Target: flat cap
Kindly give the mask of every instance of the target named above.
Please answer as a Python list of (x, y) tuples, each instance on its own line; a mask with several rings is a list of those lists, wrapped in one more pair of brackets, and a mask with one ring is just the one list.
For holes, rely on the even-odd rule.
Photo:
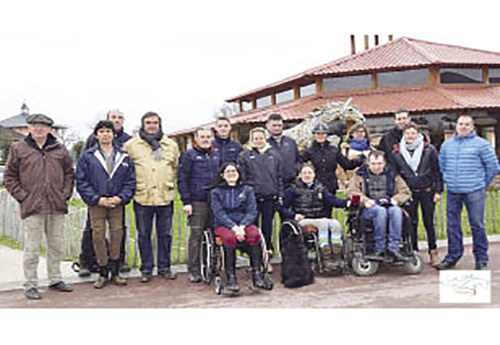
[(53, 120), (49, 117), (45, 115), (41, 114), (32, 114), (27, 117), (26, 122), (29, 124), (44, 124), (50, 126), (52, 126), (53, 122)]

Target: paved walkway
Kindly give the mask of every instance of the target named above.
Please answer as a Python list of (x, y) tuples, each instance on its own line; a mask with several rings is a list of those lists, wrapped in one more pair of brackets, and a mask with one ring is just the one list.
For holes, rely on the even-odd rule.
[[(0, 291), (22, 289), (24, 280), (22, 262), (23, 254), (22, 250), (12, 249), (0, 244)], [(72, 283), (91, 282), (94, 278), (79, 278), (77, 274), (71, 269), (72, 262), (64, 261), (61, 266), (63, 279), (67, 282)], [(40, 263), (38, 268), (39, 286), (48, 286), (46, 262), (45, 257), (40, 257)], [(186, 265), (178, 265), (172, 268), (176, 273), (182, 273), (187, 272)], [(490, 242), (500, 242), (500, 235), (488, 236)], [(131, 277), (139, 277), (141, 273), (137, 270), (133, 270), (126, 276)], [(427, 247), (427, 242), (420, 242), (419, 247), (423, 253)], [(437, 242), (438, 247), (446, 247), (446, 241), (441, 240)], [(464, 238), (464, 244), (469, 244), (472, 242), (471, 238)], [(244, 266), (248, 260), (242, 260), (238, 266)], [(443, 258), (446, 250), (441, 250)]]

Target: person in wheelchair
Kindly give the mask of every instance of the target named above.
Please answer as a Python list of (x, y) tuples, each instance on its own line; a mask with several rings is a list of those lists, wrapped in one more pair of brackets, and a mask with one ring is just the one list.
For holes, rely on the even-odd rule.
[(302, 228), (311, 226), (318, 230), (318, 235), (320, 254), (323, 261), (323, 272), (336, 272), (342, 263), (342, 231), (340, 223), (336, 220), (328, 217), (326, 210), (332, 208), (324, 206), (333, 206), (339, 208), (345, 208), (349, 206), (349, 199), (341, 199), (330, 193), (327, 188), (317, 181), (314, 166), (310, 163), (304, 163), (301, 168), (297, 179), (286, 189), (283, 204), (279, 206), (280, 216), (284, 219), (294, 219)]
[[(359, 196), (362, 209), (360, 214), (362, 218), (372, 221), (374, 225), (375, 257), (382, 258), (387, 254), (397, 261), (404, 261), (407, 259), (400, 253), (399, 246), (402, 238), (403, 216), (402, 205), (411, 198), (411, 192), (404, 180), (393, 170), (391, 166), (386, 164), (385, 155), (382, 151), (377, 150), (369, 153), (367, 165), (362, 166), (356, 173), (349, 183), (348, 192), (349, 196)], [(387, 237), (387, 230), (389, 230), (389, 234)]]
[(235, 272), (236, 256), (236, 248), (246, 244), (246, 250), (250, 257), (250, 261), (252, 272), (252, 278), (254, 286), (268, 290), (272, 289), (272, 282), (267, 279), (263, 274), (262, 269), (262, 254), (260, 230), (254, 224), (257, 213), (257, 209), (255, 195), (252, 187), (242, 183), (240, 179), (241, 175), (236, 163), (230, 162), (225, 164), (221, 167), (217, 182), (217, 187), (211, 191), (211, 207), (214, 218), (214, 234), (222, 239), (223, 243), (224, 257), (224, 264), (227, 277), (227, 284), (225, 288), (230, 291), (238, 292), (239, 288)]

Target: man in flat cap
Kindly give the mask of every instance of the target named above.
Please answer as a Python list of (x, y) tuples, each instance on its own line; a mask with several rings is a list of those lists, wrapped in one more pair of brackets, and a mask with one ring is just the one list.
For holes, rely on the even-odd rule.
[(73, 288), (62, 281), (60, 266), (62, 251), (62, 233), (64, 222), (64, 216), (68, 211), (67, 201), (71, 197), (74, 184), (74, 172), (72, 160), (65, 147), (50, 133), (52, 128), (53, 120), (44, 114), (32, 114), (27, 119), (29, 133), (24, 141), (16, 142), (11, 146), (4, 175), (4, 183), (7, 190), (20, 204), (24, 230), (24, 249), (23, 266), (25, 278), (25, 296), (29, 299), (40, 299), (41, 297), (37, 288), (38, 283), (37, 270), (39, 259), (39, 248), (43, 231), (47, 240), (47, 266), (49, 282), (49, 289), (64, 292), (71, 292)]

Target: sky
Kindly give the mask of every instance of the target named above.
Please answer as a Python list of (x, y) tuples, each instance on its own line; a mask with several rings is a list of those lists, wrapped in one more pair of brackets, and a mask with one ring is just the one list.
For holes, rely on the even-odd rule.
[(69, 1), (21, 1), (2, 1), (0, 8), (0, 120), (19, 114), (22, 103), (26, 102), (32, 113), (44, 113), (84, 137), (109, 108), (120, 108), (126, 116), (125, 129), (131, 131), (139, 125), (141, 116), (148, 111), (154, 111), (162, 115), (165, 133), (210, 122), (226, 99), (350, 54), (350, 34), (356, 34), (358, 51), (363, 48), (363, 34), (370, 34), (373, 47), (373, 35), (379, 34), (381, 43), (386, 43), (388, 34), (393, 34), (395, 39), (401, 36), (500, 52), (500, 40), (496, 37), (495, 12), (489, 2), (475, 1), (476, 7), (445, 6), (426, 1), (416, 3), (396, 1), (363, 2), (351, 1), (345, 4), (312, 0), (298, 3), (288, 1), (187, 1), (174, 5), (159, 1), (128, 2), (124, 1), (88, 1), (80, 3)]

